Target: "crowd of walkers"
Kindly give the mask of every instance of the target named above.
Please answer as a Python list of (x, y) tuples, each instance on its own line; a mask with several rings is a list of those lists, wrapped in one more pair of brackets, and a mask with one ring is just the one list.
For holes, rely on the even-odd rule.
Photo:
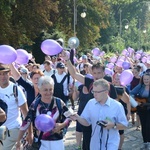
[[(150, 149), (150, 77), (150, 61), (144, 52), (139, 52), (142, 57), (136, 60), (136, 52), (133, 52), (129, 57), (124, 51), (121, 55), (116, 54), (109, 58), (104, 55), (95, 57), (90, 53), (83, 55), (78, 59), (74, 60), (73, 64), (68, 52), (64, 51), (55, 57), (45, 56), (45, 61), (41, 64), (37, 64), (36, 61), (31, 61), (30, 63), (16, 67), (15, 63), (7, 65), (5, 64), (0, 64), (0, 117), (1, 127), (4, 126), (7, 128), (7, 132), (6, 137), (1, 139), (0, 150), (19, 150), (23, 147), (27, 150), (64, 150), (63, 138), (67, 131), (67, 129), (72, 121), (76, 121), (76, 150), (121, 150), (124, 140), (124, 130), (128, 130), (128, 124), (131, 119), (132, 125), (136, 127), (138, 133), (140, 129), (143, 139), (143, 145), (138, 149), (145, 150)], [(35, 125), (35, 118), (41, 114), (46, 114), (52, 117), (55, 122), (55, 126), (52, 130), (45, 132), (40, 131)], [(123, 84), (121, 80), (122, 73), (128, 69), (132, 74), (132, 79), (129, 83)], [(75, 109), (74, 101), (78, 101), (78, 109), (77, 113), (71, 113), (67, 118), (64, 112), (72, 112), (72, 110), (68, 109), (68, 101), (71, 100), (72, 109)], [(131, 97), (137, 102), (137, 106), (132, 106)], [(143, 57), (147, 57), (147, 61), (142, 61)], [(128, 73), (124, 78), (128, 78)]]

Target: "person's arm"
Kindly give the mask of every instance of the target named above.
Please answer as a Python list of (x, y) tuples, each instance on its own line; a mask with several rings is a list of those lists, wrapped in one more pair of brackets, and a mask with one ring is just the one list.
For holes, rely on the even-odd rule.
[(21, 77), (21, 75), (17, 69), (15, 68), (13, 64), (8, 65), (10, 66), (11, 72), (11, 73), (13, 77), (16, 81)]
[(75, 115), (71, 115), (70, 118), (75, 121), (77, 121), (84, 126), (89, 126), (90, 125), (87, 121), (87, 120), (81, 117), (77, 114), (73, 114)]
[(134, 97), (136, 95), (140, 92), (141, 91), (139, 91), (142, 85), (140, 84), (137, 85), (137, 86), (133, 88), (130, 92), (130, 95)]
[(131, 105), (129, 100), (129, 96), (125, 91), (121, 99), (127, 104), (127, 119), (129, 120), (130, 119), (131, 111)]
[(73, 92), (72, 97), (74, 101), (77, 100), (78, 96), (79, 98), (79, 93), (78, 89), (74, 86), (73, 88)]
[(63, 51), (61, 57), (62, 55), (62, 57), (66, 62), (66, 64), (68, 68), (70, 75), (75, 79), (84, 84), (85, 80), (84, 76), (76, 71), (75, 67), (74, 67), (69, 59), (69, 57), (65, 51)]
[(32, 144), (33, 140), (33, 132), (32, 123), (31, 123), (33, 119), (33, 113), (31, 109), (30, 108), (27, 115), (27, 112), (28, 108), (26, 103), (24, 103), (24, 104), (20, 106), (20, 108), (24, 116), (26, 116), (25, 120), (23, 120), (22, 127), (21, 125), (18, 137), (16, 144), (16, 150), (20, 150), (21, 144), (21, 140), (23, 137), (23, 136), (28, 129), (27, 139), (26, 137), (26, 139), (30, 145)]
[(77, 72), (75, 68), (72, 64), (70, 60), (67, 60), (66, 64), (68, 68), (70, 75), (75, 79), (84, 84), (85, 80), (85, 77), (81, 74)]
[(6, 119), (6, 115), (5, 111), (1, 108), (0, 109), (0, 122), (4, 122)]

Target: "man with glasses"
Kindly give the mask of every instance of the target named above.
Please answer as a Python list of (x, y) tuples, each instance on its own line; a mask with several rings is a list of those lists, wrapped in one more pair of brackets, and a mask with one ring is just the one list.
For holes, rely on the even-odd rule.
[(90, 146), (90, 150), (105, 150), (103, 149), (110, 150), (117, 150), (119, 146), (119, 142), (120, 140), (118, 132), (118, 130), (123, 130), (128, 126), (128, 122), (124, 112), (123, 106), (118, 102), (108, 96), (109, 92), (110, 85), (107, 81), (103, 79), (98, 79), (100, 80), (96, 80), (93, 84), (93, 88), (92, 93), (94, 94), (94, 98), (89, 101), (85, 107), (81, 115), (82, 116), (77, 115), (77, 114), (70, 116), (71, 119), (77, 121), (81, 124), (85, 126), (93, 125), (92, 126), (92, 132)]

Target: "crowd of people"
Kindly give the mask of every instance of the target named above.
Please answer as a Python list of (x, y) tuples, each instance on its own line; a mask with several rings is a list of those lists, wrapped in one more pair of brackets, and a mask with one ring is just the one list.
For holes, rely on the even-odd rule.
[[(114, 55), (116, 60), (112, 62), (111, 58), (103, 56), (96, 57), (92, 57), (92, 54), (88, 53), (84, 55), (73, 63), (67, 51), (64, 51), (57, 56), (45, 56), (45, 61), (41, 64), (37, 64), (36, 61), (17, 67), (14, 63), (8, 65), (0, 64), (0, 126), (6, 126), (8, 130), (5, 139), (1, 139), (0, 150), (19, 150), (23, 147), (27, 150), (48, 150), (65, 150), (63, 138), (67, 131), (67, 129), (72, 121), (76, 121), (76, 150), (121, 150), (124, 142), (124, 130), (127, 129), (130, 119), (132, 124), (137, 130), (140, 130), (143, 138), (143, 144), (140, 149), (142, 150), (146, 149), (146, 150), (150, 149), (150, 84), (150, 61), (142, 62), (142, 57), (138, 60), (135, 61), (135, 52), (129, 57), (124, 54), (120, 55)], [(35, 125), (35, 118), (41, 114), (45, 114), (51, 116), (55, 122), (55, 126), (52, 130), (45, 132), (39, 130)], [(122, 85), (120, 77), (124, 70), (129, 70), (132, 72), (133, 76), (132, 80), (127, 85)], [(75, 109), (74, 101), (78, 101), (78, 109), (77, 113), (70, 113), (69, 117), (65, 116), (65, 112), (69, 112), (68, 105), (69, 100), (71, 101), (72, 109)], [(122, 64), (117, 63), (121, 58), (129, 64), (128, 68), (125, 68)], [(136, 107), (131, 105), (130, 98), (131, 96), (137, 103)], [(109, 68), (110, 72), (105, 70)], [(113, 66), (109, 67), (111, 63)]]

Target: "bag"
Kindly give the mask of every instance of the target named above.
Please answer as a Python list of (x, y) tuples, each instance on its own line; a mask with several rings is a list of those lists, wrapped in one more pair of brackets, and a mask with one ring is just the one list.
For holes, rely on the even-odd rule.
[[(6, 103), (2, 100), (0, 98), (0, 106), (2, 110), (6, 113), (6, 117), (7, 115), (7, 111), (8, 107)], [(4, 122), (0, 122), (0, 126), (4, 124), (6, 120)]]
[(52, 75), (53, 80), (54, 78), (54, 84), (55, 82), (54, 87), (54, 95), (53, 93), (54, 96), (59, 98), (63, 100), (64, 102), (66, 100), (67, 96), (64, 95), (64, 91), (63, 84), (67, 77), (67, 76), (66, 74), (60, 83), (58, 83), (55, 75)]
[(0, 129), (0, 140), (5, 140), (6, 138), (7, 133), (8, 135), (8, 130), (6, 126), (1, 126)]

